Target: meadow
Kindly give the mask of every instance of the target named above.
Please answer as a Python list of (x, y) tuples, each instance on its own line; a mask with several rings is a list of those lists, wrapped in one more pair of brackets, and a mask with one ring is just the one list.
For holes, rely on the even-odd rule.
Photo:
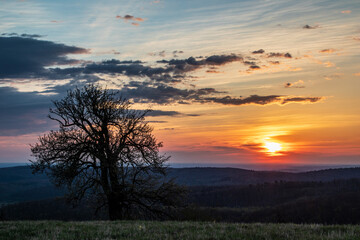
[(331, 225), (309, 224), (270, 224), (256, 223), (252, 224), (236, 223), (203, 222), (149, 221), (99, 221), (77, 222), (51, 221), (5, 221), (0, 223), (0, 240), (10, 240), (14, 239), (19, 240), (77, 240), (84, 239), (88, 240), (133, 239), (139, 240), (162, 239), (179, 239), (183, 240), (198, 239), (207, 239), (211, 240), (222, 239), (271, 240), (281, 240), (286, 239), (297, 240), (304, 240), (308, 239), (315, 240), (333, 240), (337, 239), (346, 240), (355, 240), (360, 239), (360, 225)]

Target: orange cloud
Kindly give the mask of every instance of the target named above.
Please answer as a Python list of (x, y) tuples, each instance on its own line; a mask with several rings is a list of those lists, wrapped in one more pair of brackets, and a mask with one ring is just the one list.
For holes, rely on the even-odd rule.
[(360, 76), (360, 72), (356, 73), (354, 73), (354, 76)]
[(337, 66), (333, 63), (329, 61), (322, 63), (326, 66), (324, 67), (330, 68), (328, 67), (333, 67)]
[(341, 13), (345, 14), (349, 14), (353, 11), (349, 10), (344, 10), (342, 11), (341, 12)]
[(322, 49), (324, 50), (320, 50), (319, 53), (332, 53), (336, 51), (336, 49)]

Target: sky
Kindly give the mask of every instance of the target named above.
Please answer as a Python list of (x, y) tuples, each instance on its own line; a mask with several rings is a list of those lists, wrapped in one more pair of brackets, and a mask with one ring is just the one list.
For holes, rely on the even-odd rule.
[(360, 164), (360, 2), (356, 0), (314, 0), (292, 1), (250, 0), (222, 1), (204, 0), (188, 1), (164, 0), (128, 1), (116, 0), (92, 1), (70, 1), (0, 0), (0, 162), (24, 162), (31, 159), (29, 144), (34, 144), (39, 136), (58, 126), (46, 117), (53, 100), (62, 99), (68, 90), (94, 82), (107, 88), (119, 90), (123, 96), (132, 101), (135, 109), (154, 109), (146, 119), (154, 128), (154, 136), (165, 145), (160, 151), (171, 156), (170, 163), (217, 164)]

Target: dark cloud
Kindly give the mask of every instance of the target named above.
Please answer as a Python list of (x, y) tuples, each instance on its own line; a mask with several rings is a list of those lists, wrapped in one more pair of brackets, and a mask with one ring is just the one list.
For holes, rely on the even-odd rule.
[(281, 104), (294, 103), (308, 102), (313, 103), (320, 101), (324, 98), (322, 97), (287, 97), (282, 100)]
[(303, 29), (315, 29), (320, 27), (317, 25), (311, 26), (307, 24), (303, 26)]
[(134, 60), (136, 61), (130, 60), (122, 61), (114, 59), (110, 59), (112, 60), (105, 60), (101, 62), (104, 64), (138, 64), (145, 63), (139, 60)]
[[(68, 89), (74, 88), (74, 85), (68, 84), (66, 85), (53, 87), (49, 92), (57, 92), (57, 95), (42, 95), (37, 92), (19, 92), (17, 89), (9, 87), (0, 87), (0, 136), (13, 136), (47, 131), (56, 128), (57, 124), (47, 118), (49, 108), (52, 104), (52, 100), (56, 100), (62, 98)], [(152, 110), (145, 116), (152, 117), (160, 116), (183, 117), (188, 117), (200, 116), (197, 114), (187, 114), (175, 111)], [(197, 94), (205, 94), (212, 91), (207, 89), (199, 90)], [(125, 91), (120, 91), (120, 94), (125, 95)], [(148, 102), (153, 102), (157, 99), (153, 100), (149, 100)], [(167, 100), (157, 100), (163, 102)], [(196, 95), (195, 91), (192, 95)], [(81, 87), (81, 85), (77, 85), (76, 86)]]
[(145, 20), (144, 19), (139, 17), (135, 17), (131, 15), (127, 15), (123, 16), (117, 15), (116, 18), (125, 20), (126, 21), (130, 20), (137, 21), (141, 22)]
[(274, 103), (285, 104), (293, 102), (294, 103), (308, 102), (313, 103), (317, 102), (323, 99), (321, 98), (323, 97), (292, 97), (277, 95), (260, 96), (258, 95), (252, 95), (249, 97), (245, 98), (239, 97), (241, 98), (236, 98), (229, 96), (224, 97), (220, 98), (214, 97), (209, 98), (205, 98), (206, 101), (228, 105), (246, 105), (250, 104), (263, 105)]
[(180, 117), (188, 116), (192, 117), (197, 116), (201, 116), (198, 114), (187, 114), (181, 113), (177, 111), (170, 111), (156, 110), (152, 110), (145, 115), (147, 116), (155, 117), (158, 116), (163, 116)]
[(261, 49), (258, 50), (254, 51), (253, 50), (252, 54), (261, 54), (265, 52), (265, 50)]
[(338, 50), (334, 49), (330, 48), (331, 49), (325, 49), (318, 51), (321, 53), (332, 53)]
[(55, 99), (53, 95), (52, 97), (41, 95), (35, 92), (18, 92), (15, 88), (7, 87), (0, 87), (0, 136), (12, 136), (44, 131), (50, 129), (52, 123), (47, 118), (48, 110), (51, 104), (51, 99)]
[(254, 104), (263, 105), (271, 103), (275, 101), (278, 101), (280, 96), (278, 95), (261, 96), (255, 95), (251, 95), (250, 97), (244, 98), (241, 97), (239, 98), (228, 96), (220, 98), (216, 97), (206, 98), (205, 100), (226, 105), (237, 105)]
[(70, 76), (74, 77), (80, 75), (91, 75), (99, 73), (113, 75), (119, 74), (128, 76), (132, 77), (136, 76), (141, 77), (147, 76), (148, 77), (152, 77), (158, 75), (169, 73), (173, 72), (173, 68), (154, 67), (155, 68), (141, 64), (141, 61), (128, 61), (108, 60), (110, 61), (105, 61), (97, 63), (90, 63), (84, 66), (78, 67), (62, 68), (58, 68), (50, 69), (51, 73), (54, 77), (59, 76), (59, 78), (65, 78)]
[(175, 72), (188, 72), (193, 71), (204, 66), (218, 66), (237, 61), (243, 61), (243, 58), (240, 56), (235, 54), (232, 54), (228, 55), (213, 55), (206, 58), (205, 59), (197, 60), (193, 57), (189, 57), (188, 59), (180, 59), (162, 60), (157, 62), (159, 63), (163, 63), (169, 65), (170, 67), (174, 67)]
[(249, 68), (252, 70), (256, 70), (260, 69), (260, 67), (256, 65), (251, 65)]
[(268, 53), (267, 56), (267, 57), (272, 58), (270, 57), (275, 57), (279, 58), (281, 57), (288, 58), (292, 58), (292, 55), (289, 53), (278, 53), (270, 52), (272, 53)]
[(171, 86), (161, 83), (156, 85), (152, 85), (148, 82), (138, 82), (134, 81), (129, 85), (125, 85), (121, 90), (122, 95), (129, 99), (133, 99), (135, 102), (146, 103), (170, 104), (175, 103), (183, 103), (197, 101), (202, 101), (202, 97), (212, 94), (221, 93), (212, 88), (192, 89), (182, 89)]
[[(133, 99), (135, 102), (146, 103), (169, 104), (188, 104), (196, 102), (201, 103), (217, 103), (227, 105), (242, 105), (251, 104), (264, 105), (274, 103), (284, 104), (292, 102), (307, 102), (314, 103), (320, 101), (323, 97), (295, 97), (276, 95), (261, 96), (257, 95), (252, 95), (246, 98), (240, 97), (239, 98), (228, 96), (223, 97), (215, 96), (226, 92), (219, 92), (213, 88), (191, 89), (182, 89), (167, 85), (162, 83), (157, 85), (153, 85), (148, 82), (133, 81), (123, 87), (121, 91), (122, 95), (129, 99)], [(302, 82), (299, 81), (293, 84), (296, 87), (301, 87)]]
[(244, 61), (243, 63), (246, 65), (255, 65), (257, 64), (253, 61)]
[(34, 34), (22, 34), (20, 35), (16, 33), (2, 33), (1, 36), (16, 37), (31, 38), (39, 38), (44, 37), (44, 35)]
[(222, 71), (214, 70), (208, 70), (205, 72), (210, 73), (214, 73), (218, 74), (219, 73), (224, 73)]
[(53, 65), (62, 65), (78, 63), (79, 61), (74, 59), (70, 59), (65, 56), (68, 54), (81, 54), (88, 53), (89, 50), (73, 46), (69, 46), (48, 41), (40, 40), (32, 38), (16, 37), (0, 37), (0, 78), (33, 77), (40, 77), (46, 74), (49, 70), (44, 68)]

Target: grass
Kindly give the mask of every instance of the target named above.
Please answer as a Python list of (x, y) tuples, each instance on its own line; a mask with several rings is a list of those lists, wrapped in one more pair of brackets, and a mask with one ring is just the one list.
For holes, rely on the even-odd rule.
[(169, 240), (174, 239), (184, 240), (197, 239), (209, 239), (207, 240), (223, 239), (270, 240), (285, 239), (298, 240), (304, 240), (309, 239), (313, 240), (328, 239), (355, 240), (360, 239), (360, 225), (331, 225), (307, 224), (303, 225), (295, 224), (260, 224), (224, 223), (202, 222), (183, 222), (167, 221), (163, 222), (149, 221), (117, 221), (113, 222), (105, 221), (81, 222), (41, 221), (10, 221), (8, 222), (0, 222), (0, 239), (3, 240), (63, 240), (95, 240), (127, 239), (136, 240), (165, 239)]

